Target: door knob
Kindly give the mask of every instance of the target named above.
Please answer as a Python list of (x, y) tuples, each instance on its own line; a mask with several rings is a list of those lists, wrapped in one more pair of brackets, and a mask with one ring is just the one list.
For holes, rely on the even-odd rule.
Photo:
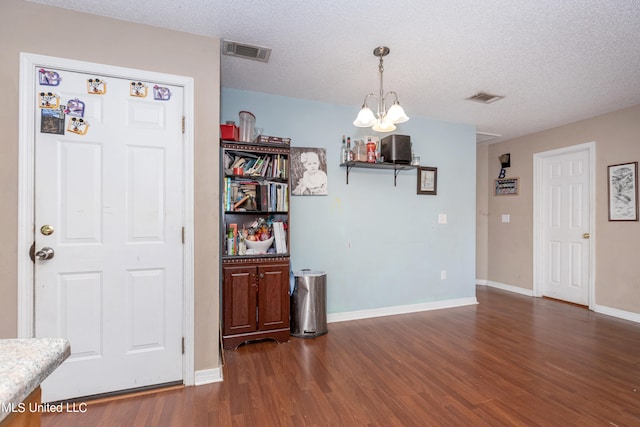
[(48, 225), (43, 225), (40, 229), (41, 233), (46, 236), (47, 236), (51, 235), (54, 231), (54, 228), (50, 225), (46, 224)]
[(590, 234), (588, 233), (584, 233), (583, 235), (582, 233), (582, 238), (584, 239), (588, 239), (590, 238)]
[(43, 247), (42, 249), (36, 252), (35, 253), (35, 257), (40, 260), (48, 260), (53, 258), (55, 254), (55, 252), (52, 248), (48, 247)]

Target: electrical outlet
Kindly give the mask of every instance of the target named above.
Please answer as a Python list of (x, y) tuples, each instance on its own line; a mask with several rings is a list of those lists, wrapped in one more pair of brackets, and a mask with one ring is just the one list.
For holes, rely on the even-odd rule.
[(446, 272), (447, 274), (446, 270), (442, 270), (441, 273), (441, 280), (446, 280)]

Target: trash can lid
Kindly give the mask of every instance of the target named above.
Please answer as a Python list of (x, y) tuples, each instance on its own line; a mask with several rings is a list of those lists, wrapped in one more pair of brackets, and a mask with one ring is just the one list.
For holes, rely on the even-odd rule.
[(302, 269), (295, 273), (295, 277), (302, 276), (321, 276), (326, 274), (326, 273), (322, 271), (306, 269)]

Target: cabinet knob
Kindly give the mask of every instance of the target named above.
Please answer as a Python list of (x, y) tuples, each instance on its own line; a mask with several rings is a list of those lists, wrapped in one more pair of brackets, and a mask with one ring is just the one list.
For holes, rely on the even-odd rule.
[(264, 278), (264, 273), (260, 273), (259, 276), (259, 278)]

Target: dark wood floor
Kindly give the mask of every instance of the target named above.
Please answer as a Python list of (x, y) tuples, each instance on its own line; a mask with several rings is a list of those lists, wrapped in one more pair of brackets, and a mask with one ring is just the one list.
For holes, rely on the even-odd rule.
[(89, 405), (85, 414), (45, 414), (43, 426), (369, 426), (640, 426), (640, 325), (589, 311), (583, 308), (552, 300), (527, 297), (481, 286), (476, 292), (480, 305), (330, 324), (328, 334), (314, 339), (293, 338), (287, 343), (259, 342), (225, 352), (224, 382), (130, 398), (114, 402)]

